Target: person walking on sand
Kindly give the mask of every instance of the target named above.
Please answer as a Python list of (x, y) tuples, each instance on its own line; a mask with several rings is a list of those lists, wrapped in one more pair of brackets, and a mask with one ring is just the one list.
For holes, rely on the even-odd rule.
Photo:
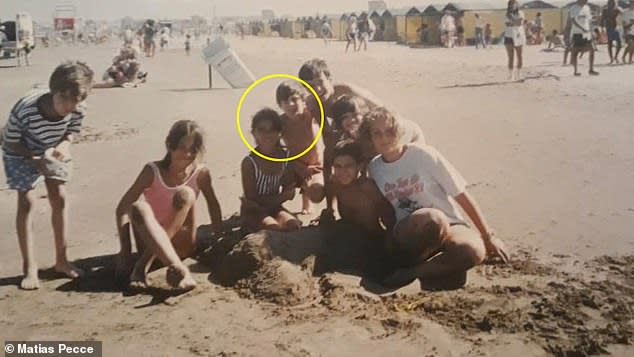
[[(504, 33), (504, 44), (506, 49), (508, 61), (508, 80), (521, 80), (520, 71), (523, 65), (523, 55), (522, 51), (526, 41), (524, 26), (524, 21), (525, 19), (523, 11), (519, 10), (519, 5), (517, 0), (508, 0), (507, 9), (505, 17), (505, 21), (506, 29)], [(516, 70), (514, 70), (514, 57), (517, 58)]]
[(482, 48), (486, 48), (487, 47), (484, 39), (484, 23), (479, 14), (475, 13), (475, 46), (477, 50), (481, 44)]
[(630, 0), (629, 7), (626, 11), (623, 12), (623, 25), (625, 37), (626, 42), (627, 46), (623, 53), (622, 62), (626, 64), (626, 55), (629, 54), (629, 59), (628, 63), (631, 64), (634, 56), (634, 0)]
[(349, 19), (348, 23), (348, 27), (346, 33), (347, 42), (345, 50), (346, 54), (347, 53), (350, 45), (352, 44), (353, 46), (353, 51), (357, 51), (358, 31), (357, 19), (354, 15)]
[(595, 51), (592, 44), (592, 36), (591, 25), (592, 15), (589, 7), (587, 4), (588, 0), (578, 0), (575, 4), (570, 7), (569, 12), (569, 17), (571, 21), (571, 27), (570, 31), (572, 44), (571, 59), (574, 69), (574, 75), (578, 76), (582, 75), (578, 71), (578, 65), (579, 53), (589, 51), (589, 75), (598, 75), (599, 73), (594, 70)]
[[(606, 29), (607, 35), (607, 40), (608, 52), (610, 59), (610, 64), (619, 63), (619, 53), (622, 47), (621, 38), (617, 25), (617, 18), (623, 11), (617, 6), (615, 0), (608, 0), (607, 5), (603, 10), (601, 16), (600, 25)], [(616, 42), (616, 50), (613, 55), (613, 46)]]

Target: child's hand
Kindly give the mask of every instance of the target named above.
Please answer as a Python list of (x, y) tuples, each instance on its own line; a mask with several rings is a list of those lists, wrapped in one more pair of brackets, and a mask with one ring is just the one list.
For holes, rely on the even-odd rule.
[(487, 252), (487, 257), (500, 257), (504, 263), (508, 263), (510, 259), (506, 248), (504, 244), (501, 240), (497, 238), (490, 232), (487, 237), (483, 237), (484, 239), (485, 245)]
[(56, 147), (47, 149), (44, 154), (45, 157), (50, 157), (63, 162), (71, 160), (70, 148), (70, 144), (67, 142), (63, 142)]

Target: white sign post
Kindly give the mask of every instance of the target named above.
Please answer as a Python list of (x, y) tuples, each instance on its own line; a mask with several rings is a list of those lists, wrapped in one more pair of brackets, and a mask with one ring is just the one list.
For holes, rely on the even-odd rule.
[(210, 89), (212, 85), (211, 67), (213, 66), (228, 83), (234, 88), (245, 88), (249, 86), (255, 81), (255, 77), (237, 55), (230, 47), (228, 42), (222, 37), (218, 37), (202, 50), (202, 55), (204, 60), (209, 66), (209, 77)]

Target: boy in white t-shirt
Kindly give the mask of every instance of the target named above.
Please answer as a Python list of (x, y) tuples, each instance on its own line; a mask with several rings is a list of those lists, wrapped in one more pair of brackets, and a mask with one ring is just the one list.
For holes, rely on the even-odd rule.
[[(420, 277), (423, 285), (452, 280), (459, 286), (465, 285), (467, 270), (482, 263), (487, 255), (498, 256), (504, 261), (508, 261), (508, 254), (501, 240), (494, 237), (476, 203), (466, 190), (466, 182), (456, 169), (433, 147), (398, 143), (402, 132), (398, 119), (386, 109), (380, 107), (372, 110), (365, 116), (362, 130), (370, 137), (379, 155), (370, 162), (368, 172), (381, 192), (395, 209), (396, 223), (393, 227), (386, 227), (393, 233), (388, 245), (395, 261), (399, 262), (400, 268), (383, 282), (387, 285), (399, 286)], [(461, 207), (473, 223), (475, 230), (471, 228), (457, 208)]]
[(569, 17), (571, 21), (570, 36), (572, 44), (571, 59), (574, 69), (574, 75), (578, 76), (582, 75), (578, 71), (578, 54), (581, 52), (589, 52), (589, 75), (598, 75), (598, 72), (594, 71), (594, 49), (592, 43), (592, 38), (591, 23), (592, 17), (590, 9), (587, 4), (588, 0), (578, 0), (575, 4), (570, 7), (569, 12)]

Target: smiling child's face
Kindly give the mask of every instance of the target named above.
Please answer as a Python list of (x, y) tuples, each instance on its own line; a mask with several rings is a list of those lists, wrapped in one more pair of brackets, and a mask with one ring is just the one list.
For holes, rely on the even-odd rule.
[(279, 142), (281, 135), (280, 131), (273, 127), (273, 123), (268, 120), (259, 122), (256, 127), (253, 129), (252, 133), (254, 136), (257, 146), (266, 149), (271, 149), (276, 146)]
[(348, 155), (341, 155), (334, 158), (333, 163), (333, 177), (334, 181), (342, 185), (346, 185), (350, 184), (356, 180), (359, 174), (359, 164), (352, 156)]
[(297, 94), (292, 94), (287, 100), (283, 100), (280, 104), (281, 108), (287, 116), (292, 118), (301, 115), (305, 112), (306, 108), (306, 103), (304, 99), (301, 95)]
[(391, 152), (398, 149), (399, 143), (397, 130), (390, 124), (386, 118), (377, 118), (370, 123), (370, 136), (375, 149), (379, 154), (383, 154)]

